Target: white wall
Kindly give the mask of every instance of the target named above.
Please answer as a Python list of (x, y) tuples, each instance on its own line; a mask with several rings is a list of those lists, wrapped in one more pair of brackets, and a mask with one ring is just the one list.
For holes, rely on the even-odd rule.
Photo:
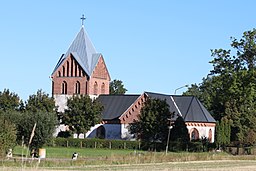
[(189, 133), (191, 133), (191, 130), (194, 128), (198, 130), (199, 134), (199, 138), (205, 137), (209, 138), (209, 132), (211, 128), (212, 134), (212, 142), (214, 142), (215, 132), (215, 127), (209, 127), (195, 126), (187, 126)]

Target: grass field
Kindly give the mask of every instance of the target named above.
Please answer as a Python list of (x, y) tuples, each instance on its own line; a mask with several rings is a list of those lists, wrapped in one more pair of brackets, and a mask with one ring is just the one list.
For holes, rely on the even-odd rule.
[[(241, 156), (234, 156), (224, 153), (188, 153), (184, 152), (180, 153), (169, 153), (166, 155), (162, 152), (147, 152), (128, 150), (118, 150), (100, 149), (64, 148), (46, 147), (46, 159), (42, 159), (40, 163), (36, 160), (30, 160), (22, 163), (21, 154), (25, 154), (26, 149), (22, 150), (21, 146), (14, 149), (14, 154), (15, 158), (9, 160), (3, 159), (0, 163), (0, 170), (6, 171), (9, 170), (77, 170), (145, 170), (149, 171), (154, 170), (204, 170), (208, 171), (213, 170), (230, 170), (234, 171), (241, 170), (256, 170), (256, 156), (251, 155)], [(79, 159), (74, 161), (71, 158), (73, 152), (79, 153)]]

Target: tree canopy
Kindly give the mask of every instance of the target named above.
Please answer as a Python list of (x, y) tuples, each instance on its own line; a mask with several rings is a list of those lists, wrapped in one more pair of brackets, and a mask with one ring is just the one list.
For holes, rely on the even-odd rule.
[(125, 94), (127, 90), (124, 86), (122, 81), (120, 80), (114, 79), (116, 80), (111, 81), (110, 84), (109, 88), (110, 90), (110, 94)]
[(25, 107), (27, 111), (35, 112), (38, 111), (52, 112), (56, 110), (54, 98), (50, 97), (48, 97), (50, 96), (41, 90), (39, 90), (35, 93), (37, 94), (30, 95), (28, 101), (27, 99), (26, 107)]
[(96, 100), (93, 101), (88, 95), (80, 95), (78, 96), (74, 96), (67, 101), (67, 108), (64, 113), (61, 119), (63, 124), (67, 125), (69, 129), (73, 132), (78, 134), (87, 132), (93, 126), (97, 124), (101, 121), (102, 116), (103, 106)]
[(15, 123), (12, 123), (10, 119), (5, 116), (1, 111), (0, 114), (0, 147), (0, 155), (1, 157), (5, 156), (6, 152), (11, 148), (11, 149), (15, 147), (16, 143), (16, 128), (14, 124)]
[(4, 111), (13, 110), (17, 110), (19, 109), (20, 99), (18, 95), (9, 91), (9, 89), (4, 89), (4, 91), (2, 92), (0, 92), (0, 110)]
[(244, 32), (241, 39), (237, 39), (231, 36), (231, 49), (226, 50), (224, 49), (217, 49), (211, 50), (213, 59), (210, 63), (213, 65), (213, 69), (206, 78), (203, 79), (203, 82), (198, 85), (192, 85), (185, 94), (195, 95), (200, 99), (213, 115), (216, 120), (220, 121), (224, 117), (231, 121), (231, 141), (237, 141), (243, 144), (249, 144), (256, 141), (256, 136), (251, 135), (256, 132), (256, 70), (256, 29)]
[(140, 112), (139, 118), (135, 122), (131, 124), (129, 129), (132, 134), (137, 134), (137, 138), (143, 140), (141, 141), (154, 142), (165, 142), (166, 144), (168, 133), (169, 121), (173, 116), (173, 112), (172, 114), (169, 110), (169, 106), (166, 102), (166, 101), (158, 99), (147, 99), (142, 108)]

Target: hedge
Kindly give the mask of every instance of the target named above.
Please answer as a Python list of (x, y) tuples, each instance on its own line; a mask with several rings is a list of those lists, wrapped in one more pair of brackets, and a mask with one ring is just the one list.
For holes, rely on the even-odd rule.
[(134, 141), (116, 140), (96, 139), (83, 139), (65, 138), (54, 138), (51, 143), (48, 143), (49, 146), (64, 147), (70, 147), (89, 148), (99, 148), (118, 149), (140, 149), (140, 142), (138, 141)]

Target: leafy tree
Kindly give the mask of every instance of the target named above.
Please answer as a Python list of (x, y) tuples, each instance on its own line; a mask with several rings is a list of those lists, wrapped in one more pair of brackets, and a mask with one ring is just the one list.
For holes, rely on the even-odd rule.
[(9, 91), (9, 89), (4, 89), (4, 91), (2, 92), (0, 92), (0, 110), (4, 111), (13, 110), (18, 110), (19, 106), (19, 102), (20, 100), (18, 95)]
[(16, 143), (16, 131), (15, 126), (8, 118), (7, 119), (3, 113), (0, 113), (0, 126), (1, 124), (0, 131), (0, 156), (2, 156), (3, 157), (10, 148), (13, 149), (15, 147)]
[(147, 100), (142, 108), (140, 112), (139, 118), (130, 125), (129, 130), (131, 133), (137, 135), (137, 138), (147, 142), (161, 142), (166, 144), (168, 132), (169, 122), (168, 120), (172, 118), (174, 114), (169, 111), (169, 106), (165, 101), (158, 99), (147, 99)]
[(120, 80), (116, 80), (116, 79), (112, 81), (111, 80), (109, 88), (110, 90), (110, 94), (125, 94), (127, 90), (124, 86), (122, 81)]
[[(21, 142), (23, 138), (21, 137), (24, 137), (24, 144), (28, 146), (29, 145), (30, 145), (30, 149), (36, 149), (40, 148), (53, 137), (53, 132), (54, 134), (56, 123), (57, 125), (57, 120), (56, 113), (52, 112), (38, 111), (34, 112), (27, 111), (23, 113), (20, 113), (19, 117), (19, 121), (16, 125), (18, 133), (17, 132), (17, 137), (20, 142)], [(31, 144), (29, 144), (29, 140), (35, 123), (36, 123), (36, 127), (33, 138)]]
[(170, 140), (172, 141), (176, 141), (186, 143), (188, 143), (190, 139), (189, 136), (188, 130), (186, 125), (185, 122), (181, 116), (178, 116), (174, 123), (173, 124), (173, 128), (171, 129), (171, 133)]
[[(256, 141), (256, 136), (253, 135), (256, 131), (256, 81), (256, 29), (244, 32), (241, 39), (231, 38), (231, 49), (227, 50), (223, 49), (218, 49), (212, 50), (212, 55), (214, 59), (210, 62), (213, 65), (213, 69), (207, 77), (196, 89), (200, 91), (199, 95), (203, 102), (213, 115), (216, 120), (220, 121), (224, 117), (232, 121), (231, 130), (231, 141), (237, 141), (243, 144), (250, 144)], [(191, 89), (189, 93), (193, 93)]]
[(55, 109), (55, 103), (53, 98), (49, 97), (49, 95), (45, 93), (41, 90), (38, 90), (36, 94), (30, 95), (28, 101), (27, 101), (25, 106), (20, 109), (22, 109), (20, 113), (13, 113), (13, 115), (18, 119), (15, 119), (16, 123), (15, 122), (17, 129), (17, 138), (19, 142), (21, 142), (23, 138), (21, 137), (24, 137), (24, 143), (29, 146), (29, 141), (31, 134), (33, 128), (36, 122), (36, 127), (34, 136), (30, 145), (31, 149), (37, 149), (41, 147), (48, 141), (51, 139), (56, 128), (57, 122), (57, 115)]
[(231, 120), (227, 119), (227, 117), (223, 117), (220, 122), (218, 121), (216, 125), (216, 143), (218, 146), (219, 147), (224, 147), (230, 143), (231, 133), (231, 127), (232, 123)]
[(55, 103), (54, 98), (50, 97), (48, 97), (50, 96), (41, 90), (38, 90), (36, 94), (30, 95), (28, 100), (26, 104), (26, 108), (24, 108), (28, 111), (34, 112), (39, 111), (51, 112), (56, 111)]
[(96, 100), (93, 101), (88, 95), (81, 95), (79, 96), (74, 96), (67, 101), (67, 107), (68, 107), (65, 111), (61, 119), (62, 119), (62, 123), (68, 126), (69, 130), (73, 132), (78, 134), (87, 132), (93, 126), (97, 124), (101, 121), (101, 117), (103, 109), (103, 106)]

